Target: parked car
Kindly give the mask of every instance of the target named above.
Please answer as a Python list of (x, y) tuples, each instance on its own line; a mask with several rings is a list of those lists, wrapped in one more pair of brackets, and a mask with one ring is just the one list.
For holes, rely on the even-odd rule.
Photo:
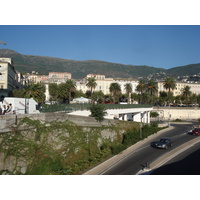
[(150, 145), (155, 148), (167, 149), (167, 148), (172, 146), (172, 143), (170, 139), (168, 138), (162, 138), (158, 141), (154, 142), (153, 141)]
[(192, 135), (200, 135), (200, 128), (194, 128), (192, 131)]

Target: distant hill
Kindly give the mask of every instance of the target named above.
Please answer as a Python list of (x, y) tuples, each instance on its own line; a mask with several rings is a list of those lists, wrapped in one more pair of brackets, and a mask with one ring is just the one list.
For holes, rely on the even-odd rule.
[(72, 74), (72, 78), (76, 79), (80, 79), (84, 77), (88, 74), (103, 74), (107, 77), (111, 77), (116, 78), (118, 77), (123, 78), (131, 78), (146, 77), (150, 74), (154, 74), (162, 72), (168, 73), (172, 76), (175, 76), (183, 74), (191, 75), (197, 73), (199, 73), (200, 69), (200, 64), (196, 64), (180, 67), (173, 68), (168, 70), (161, 68), (157, 68), (149, 66), (141, 65), (127, 65), (108, 62), (95, 60), (79, 61), (65, 59), (59, 58), (42, 56), (24, 55), (12, 50), (6, 49), (0, 49), (0, 57), (8, 57), (13, 59), (14, 65), (17, 70), (21, 72), (29, 73), (33, 71), (37, 71), (40, 74), (46, 75), (50, 72), (68, 72)]
[(200, 63), (196, 64), (193, 64), (182, 66), (172, 68), (167, 70), (168, 75), (169, 74), (171, 74), (175, 77), (180, 76), (184, 76), (188, 75), (188, 76), (200, 73)]

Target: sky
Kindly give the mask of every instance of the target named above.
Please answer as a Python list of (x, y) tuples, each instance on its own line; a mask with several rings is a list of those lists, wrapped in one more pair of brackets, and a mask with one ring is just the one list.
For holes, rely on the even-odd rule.
[(16, 51), (21, 54), (30, 55), (35, 55), (55, 57), (76, 60), (98, 60), (130, 65), (146, 65), (154, 67), (167, 69), (188, 64), (200, 63), (200, 25), (0, 25), (0, 39), (8, 44), (6, 45), (0, 44), (0, 48), (6, 48)]

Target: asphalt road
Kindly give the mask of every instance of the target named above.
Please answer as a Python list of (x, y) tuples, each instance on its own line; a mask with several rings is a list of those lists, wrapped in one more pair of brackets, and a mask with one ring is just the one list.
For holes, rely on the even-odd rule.
[(165, 164), (152, 172), (151, 175), (200, 175), (200, 142), (199, 142), (187, 150), (175, 157)]
[[(160, 134), (152, 139), (150, 139), (138, 148), (132, 152), (128, 156), (117, 163), (113, 166), (102, 173), (102, 175), (132, 175), (136, 174), (147, 164), (151, 165), (151, 163), (155, 161), (157, 159), (165, 154), (165, 153), (170, 151), (174, 149), (180, 145), (193, 139), (196, 137), (189, 134), (187, 133), (192, 129), (192, 124), (188, 124), (184, 123), (178, 124), (173, 123), (170, 125), (174, 127), (174, 129), (165, 131), (164, 133)], [(151, 147), (150, 144), (152, 142), (160, 139), (162, 137), (170, 137), (174, 145), (166, 150), (162, 149), (156, 149)]]

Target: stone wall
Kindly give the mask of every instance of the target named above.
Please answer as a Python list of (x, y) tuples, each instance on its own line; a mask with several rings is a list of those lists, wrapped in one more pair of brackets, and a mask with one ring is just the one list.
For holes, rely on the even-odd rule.
[[(78, 125), (79, 126), (84, 127), (85, 130), (89, 129), (94, 128), (96, 127), (97, 129), (102, 126), (104, 126), (100, 133), (103, 139), (108, 138), (112, 141), (116, 138), (117, 134), (118, 134), (122, 135), (124, 131), (123, 129), (121, 130), (122, 129), (116, 131), (114, 130), (110, 130), (110, 129), (106, 127), (112, 124), (115, 125), (121, 121), (117, 120), (106, 120), (106, 119), (101, 123), (97, 122), (94, 118), (90, 117), (76, 116), (69, 115), (65, 113), (40, 113), (42, 114), (22, 115), (10, 115), (0, 116), (0, 126), (1, 134), (6, 134), (6, 132), (12, 131), (12, 127), (15, 127), (19, 122), (22, 118), (27, 117), (34, 120), (39, 120), (44, 122), (48, 122), (56, 120), (59, 121), (63, 121), (68, 120)], [(6, 169), (11, 171), (14, 169), (15, 163), (15, 158), (11, 156), (5, 161), (4, 160), (4, 156), (2, 152), (0, 152), (0, 170), (6, 170)], [(26, 166), (22, 161), (21, 163), (22, 169), (21, 168), (22, 173), (26, 171)], [(99, 138), (100, 142), (101, 144), (101, 138)], [(27, 127), (23, 127), (24, 130)], [(124, 122), (127, 123), (131, 123), (129, 122)], [(30, 133), (31, 135), (31, 130)]]
[(106, 126), (110, 124), (110, 123), (114, 124), (118, 122), (118, 121), (111, 119), (106, 119), (101, 123), (97, 122), (93, 117), (77, 116), (70, 115), (66, 113), (62, 112), (58, 112), (60, 113), (46, 113), (34, 114), (30, 114), (22, 115), (24, 114), (16, 115), (0, 115), (0, 132), (8, 132), (12, 126), (13, 126), (17, 125), (21, 118), (27, 117), (34, 120), (38, 120), (46, 122), (55, 120), (62, 121), (68, 120), (78, 125), (78, 126), (93, 127), (98, 127), (103, 125)]

